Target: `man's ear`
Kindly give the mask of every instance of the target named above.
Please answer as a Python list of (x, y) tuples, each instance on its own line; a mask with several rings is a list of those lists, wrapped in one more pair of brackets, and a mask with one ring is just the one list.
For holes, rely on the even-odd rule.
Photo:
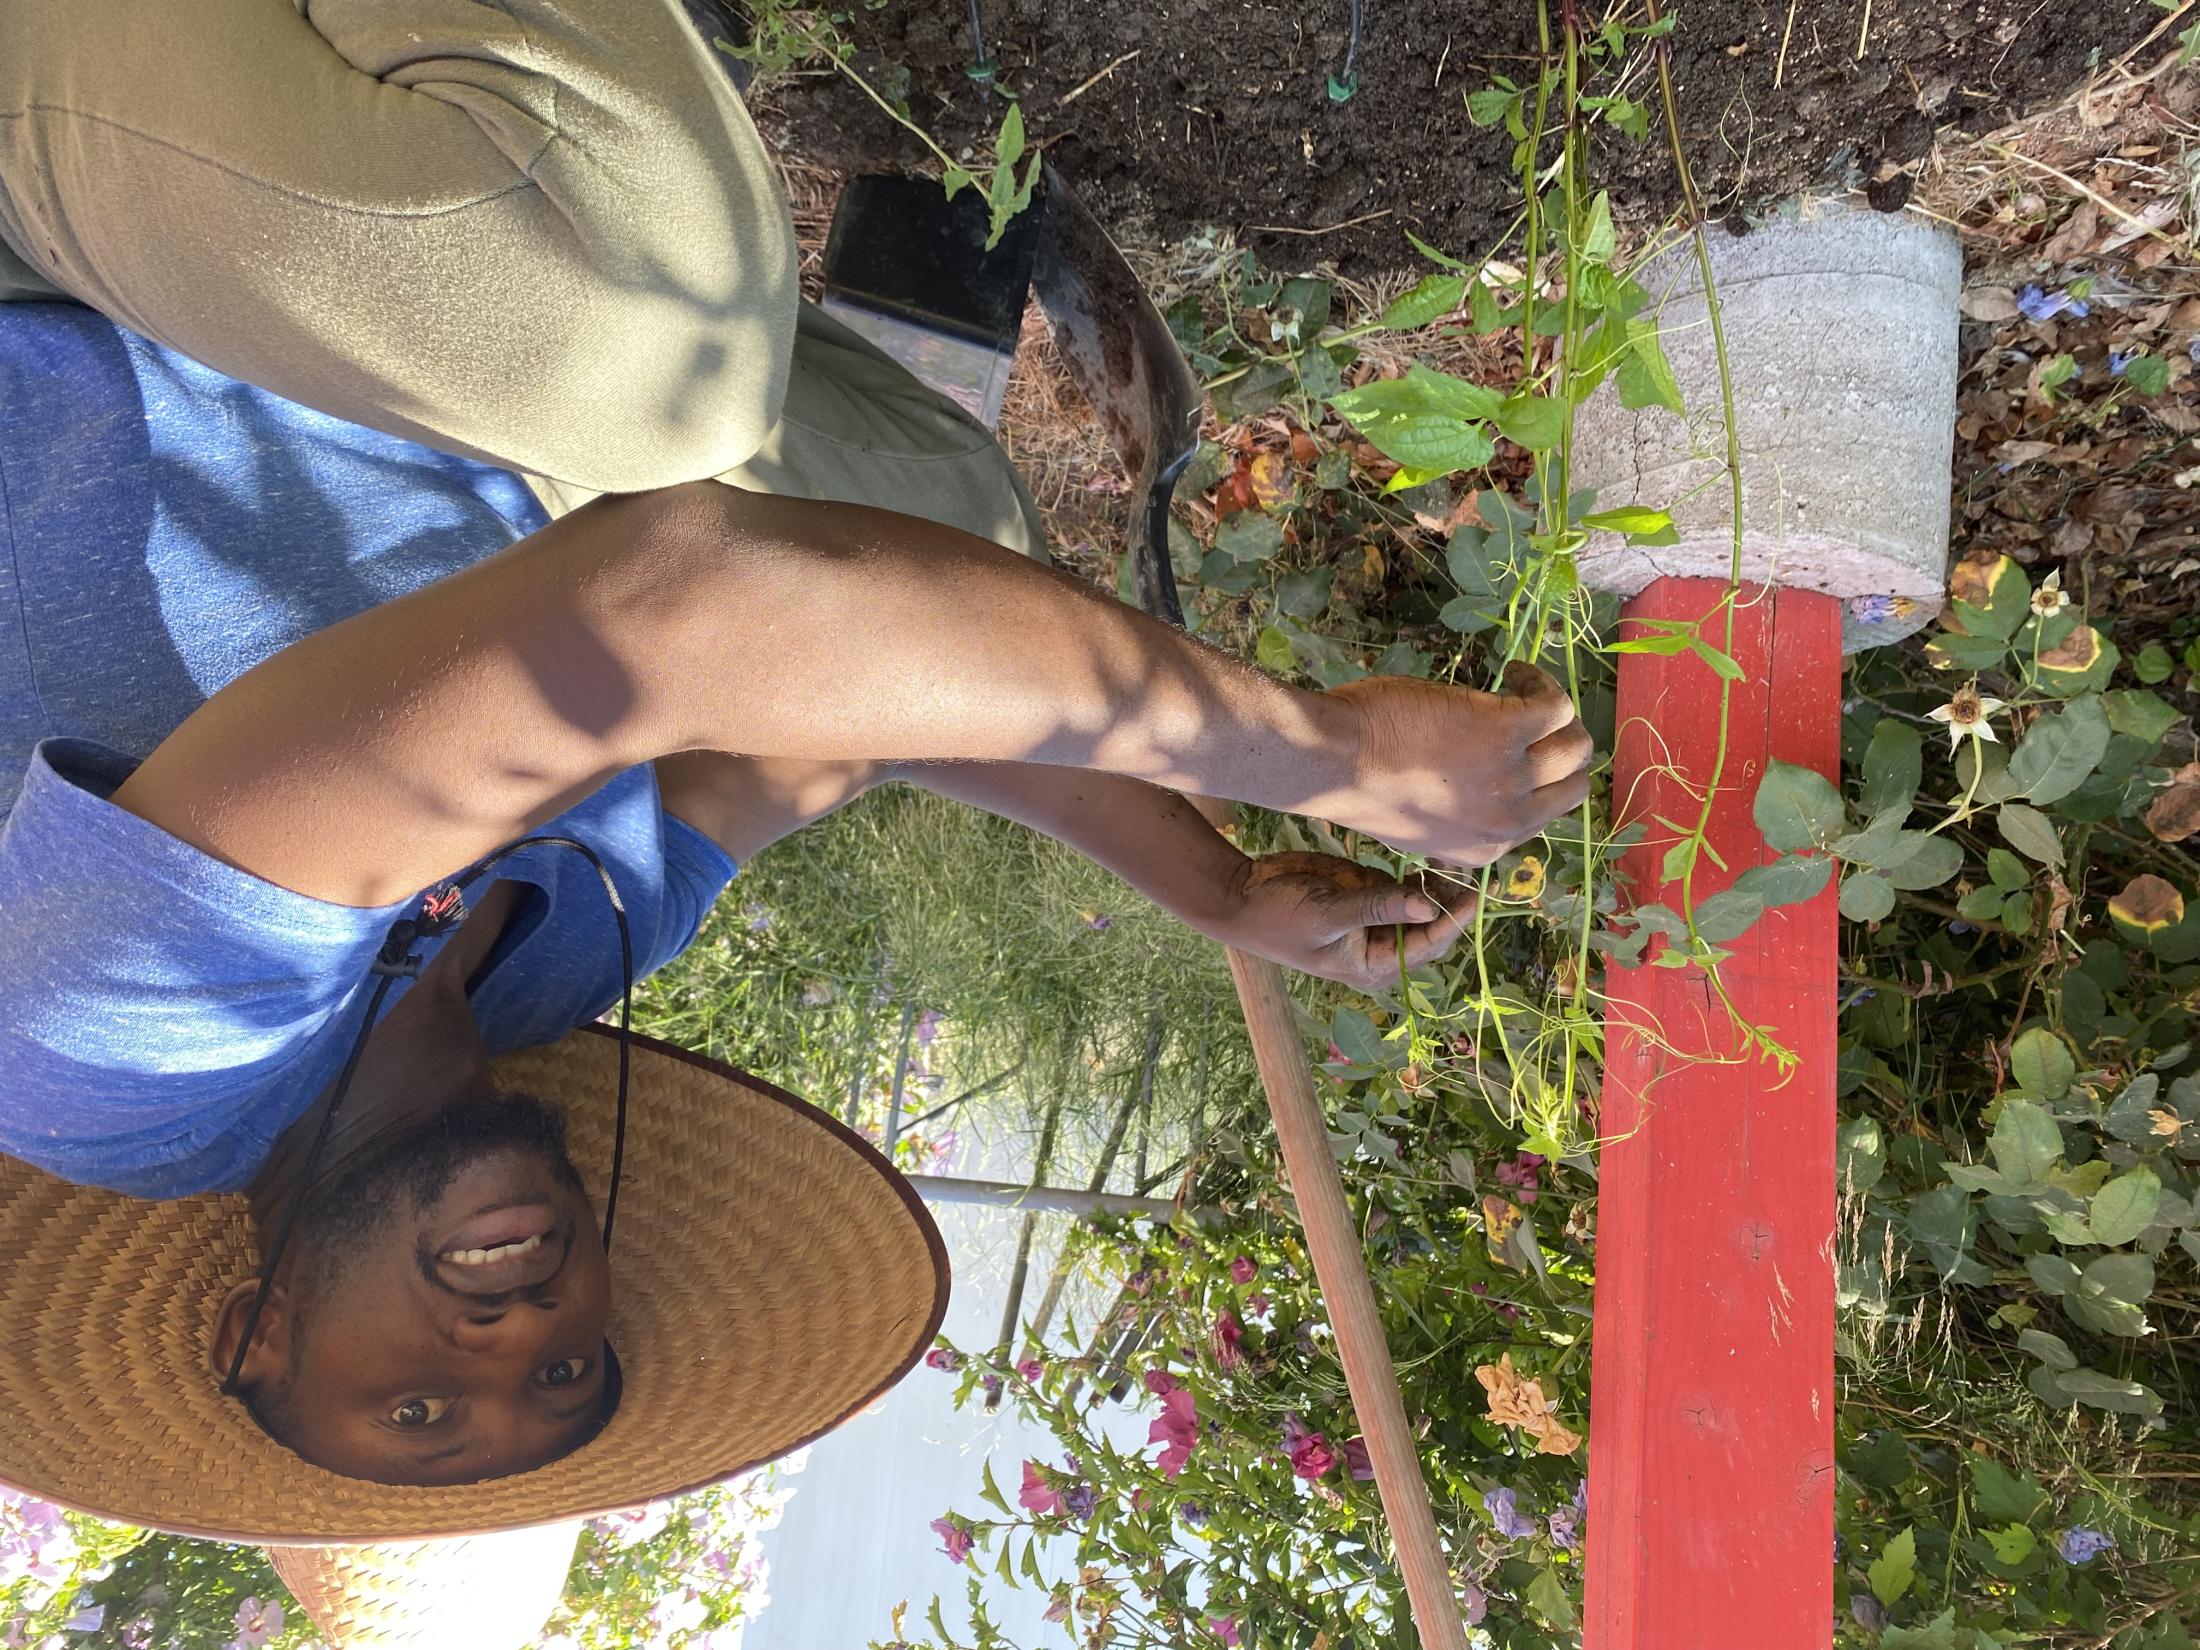
[[(270, 1286), (239, 1373), (240, 1385), (249, 1388), (286, 1375), (291, 1365), (292, 1318), (286, 1289), (279, 1282)], [(209, 1364), (217, 1381), (226, 1380), (259, 1286), (256, 1281), (236, 1284), (221, 1302), (209, 1351)]]

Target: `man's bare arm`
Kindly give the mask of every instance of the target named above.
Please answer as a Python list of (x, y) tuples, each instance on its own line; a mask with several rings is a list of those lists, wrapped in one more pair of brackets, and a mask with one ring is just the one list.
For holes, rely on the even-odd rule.
[(954, 530), (872, 509), (772, 498), (705, 483), (591, 504), (492, 560), (301, 641), (218, 693), (151, 756), (115, 800), (218, 857), (303, 894), (360, 906), (397, 900), (561, 812), (629, 765), (705, 748), (822, 761), (1014, 760), (1130, 775), (1174, 789), (1320, 813), (1450, 857), (1487, 857), (1561, 809), (1580, 760), (1550, 745), (1572, 714), (1562, 702), (1402, 685), (1331, 697), (1294, 690), (1075, 581)]

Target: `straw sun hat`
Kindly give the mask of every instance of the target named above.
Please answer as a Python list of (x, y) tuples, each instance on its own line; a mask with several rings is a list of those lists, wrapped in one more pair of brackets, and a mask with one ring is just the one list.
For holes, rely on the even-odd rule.
[[(581, 1519), (711, 1485), (780, 1456), (840, 1424), (898, 1382), (930, 1344), (944, 1315), (950, 1278), (943, 1241), (912, 1190), (876, 1151), (835, 1120), (767, 1083), (647, 1037), (635, 1036), (609, 1336), (624, 1380), (617, 1411), (594, 1439), (563, 1459), (522, 1475), (444, 1488), (385, 1486), (311, 1466), (261, 1431), (240, 1402), (222, 1397), (207, 1361), (217, 1302), (257, 1273), (259, 1248), (244, 1198), (207, 1196), (154, 1204), (71, 1184), (0, 1157), (0, 1481), (80, 1512), (175, 1533), (282, 1548), (343, 1547), (345, 1552), (277, 1553), (278, 1569), (334, 1644), (492, 1650), (529, 1642), (556, 1603)], [(497, 1062), (498, 1083), (563, 1109), (572, 1159), (600, 1201), (610, 1172), (618, 1037), (593, 1026)]]

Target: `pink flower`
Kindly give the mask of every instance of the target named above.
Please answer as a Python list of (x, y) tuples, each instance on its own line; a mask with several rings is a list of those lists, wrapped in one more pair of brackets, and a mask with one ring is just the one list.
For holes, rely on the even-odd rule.
[(1207, 1621), (1208, 1628), (1223, 1645), (1235, 1649), (1240, 1643), (1240, 1633), (1235, 1617), (1210, 1617)]
[(1234, 1314), (1226, 1310), (1218, 1314), (1212, 1332), (1212, 1349), (1217, 1360), (1225, 1371), (1234, 1370), (1241, 1361), (1242, 1328)]
[(971, 1532), (948, 1517), (942, 1517), (931, 1521), (930, 1528), (943, 1539), (942, 1553), (959, 1566), (966, 1562), (974, 1546), (974, 1538)]
[(1464, 1585), (1461, 1599), (1462, 1611), (1466, 1624), (1470, 1626), (1480, 1625), (1487, 1613), (1488, 1601), (1486, 1591), (1470, 1582)]
[(961, 1354), (947, 1348), (936, 1348), (925, 1354), (924, 1363), (928, 1368), (946, 1372), (954, 1372), (960, 1369), (963, 1361)]
[(1295, 1474), (1312, 1483), (1326, 1476), (1337, 1464), (1337, 1453), (1327, 1443), (1323, 1433), (1307, 1430), (1295, 1415), (1286, 1415), (1282, 1432), (1282, 1441)]
[(1015, 1365), (1018, 1376), (1028, 1383), (1036, 1383), (1044, 1372), (1044, 1365), (1039, 1358), (1027, 1358)]
[(1173, 1480), (1182, 1472), (1198, 1440), (1199, 1430), (1196, 1403), (1188, 1389), (1176, 1386), (1163, 1397), (1164, 1414), (1151, 1424), (1148, 1443), (1159, 1442), (1165, 1445), (1157, 1464), (1166, 1477)]
[(1241, 1286), (1252, 1282), (1259, 1272), (1256, 1264), (1246, 1255), (1238, 1255), (1229, 1264), (1229, 1269), (1233, 1282)]
[(1142, 1377), (1145, 1390), (1152, 1395), (1164, 1397), (1180, 1388), (1181, 1383), (1165, 1370), (1150, 1367)]
[(929, 1048), (937, 1035), (937, 1031), (943, 1017), (938, 1011), (927, 1009), (917, 1019), (914, 1026), (915, 1040), (919, 1047)]
[(258, 1650), (283, 1631), (285, 1615), (278, 1603), (248, 1596), (238, 1607), (234, 1617), (238, 1632), (237, 1643), (251, 1650)]
[(1063, 1510), (1062, 1495), (1041, 1476), (1037, 1463), (1027, 1459), (1023, 1464), (1023, 1473), (1019, 1502), (1026, 1509), (1041, 1515), (1059, 1515)]
[(1071, 1606), (1071, 1597), (1066, 1589), (1057, 1593), (1042, 1617), (1044, 1621), (1051, 1623), (1060, 1623), (1067, 1619)]
[(1256, 1291), (1247, 1301), (1249, 1315), (1256, 1318), (1265, 1318), (1269, 1312), (1272, 1304), (1269, 1296), (1264, 1292)]
[(1358, 1482), (1374, 1479), (1375, 1474), (1370, 1453), (1364, 1437), (1357, 1436), (1346, 1441), (1342, 1447), (1343, 1458), (1350, 1477)]

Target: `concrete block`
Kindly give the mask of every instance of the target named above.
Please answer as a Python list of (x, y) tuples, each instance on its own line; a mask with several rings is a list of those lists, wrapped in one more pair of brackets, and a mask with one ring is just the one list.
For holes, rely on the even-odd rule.
[[(1844, 599), (1844, 650), (1890, 642), (1926, 625), (1943, 603), (1949, 531), (1961, 255), (1954, 236), (1920, 218), (1821, 202), (1803, 204), (1745, 236), (1710, 230), (1713, 270), (1732, 368), (1742, 455), (1745, 578), (1820, 591)], [(1610, 380), (1579, 410), (1573, 485), (1595, 489), (1598, 509), (1634, 503), (1670, 509), (1681, 539), (1675, 546), (1643, 550), (1597, 532), (1581, 554), (1581, 573), (1590, 585), (1632, 596), (1662, 574), (1726, 578), (1734, 551), (1731, 493), (1723, 471), (1724, 431), (1717, 361), (1693, 246), (1686, 239), (1638, 269), (1688, 411), (1624, 409)]]

